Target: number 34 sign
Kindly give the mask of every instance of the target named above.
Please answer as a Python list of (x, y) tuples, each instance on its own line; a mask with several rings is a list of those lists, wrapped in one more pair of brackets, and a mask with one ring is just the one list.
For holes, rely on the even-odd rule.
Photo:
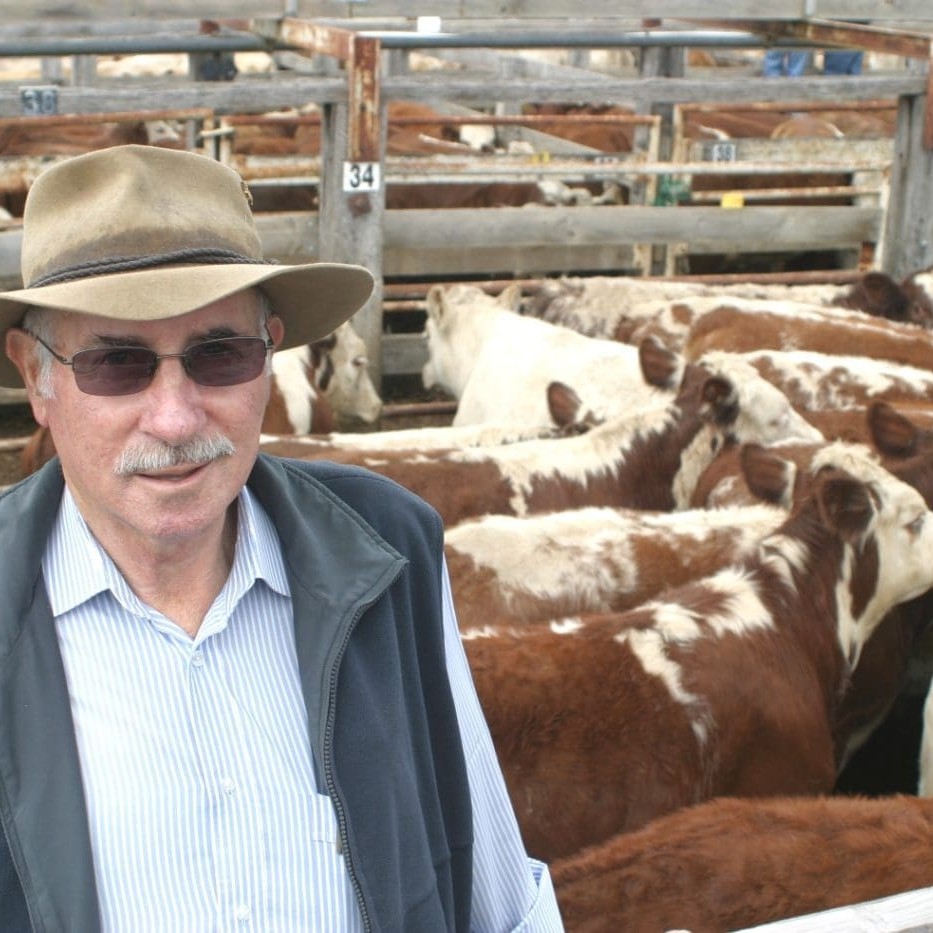
[(375, 191), (380, 190), (381, 182), (381, 165), (377, 162), (343, 162), (343, 191), (348, 192)]

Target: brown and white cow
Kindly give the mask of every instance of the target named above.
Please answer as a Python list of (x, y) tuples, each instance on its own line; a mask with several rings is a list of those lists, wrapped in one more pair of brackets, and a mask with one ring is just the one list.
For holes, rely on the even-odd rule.
[(933, 584), (933, 515), (918, 492), (885, 470), (865, 448), (835, 443), (815, 456), (813, 489), (774, 533), (764, 537), (753, 559), (679, 588), (626, 613), (583, 616), (468, 638), (463, 642), (529, 852), (548, 861), (623, 832), (630, 831), (663, 814), (711, 797), (825, 793), (832, 789), (837, 770), (834, 722), (839, 702), (870, 636), (893, 606), (926, 592)]
[[(837, 757), (840, 771), (884, 719), (899, 695), (924, 689), (933, 664), (928, 645), (933, 617), (933, 591), (895, 606), (867, 644), (852, 678), (852, 688), (845, 694), (836, 715), (834, 730), (837, 740)], [(791, 444), (770, 446), (748, 445), (719, 454), (707, 474), (717, 469), (718, 491), (708, 496), (708, 503), (723, 502), (765, 501), (786, 508), (807, 491), (812, 461), (818, 445)], [(867, 419), (868, 432), (887, 469), (919, 491), (928, 505), (933, 506), (933, 432), (928, 425), (922, 425), (886, 403), (876, 403), (869, 407)], [(925, 722), (919, 754), (921, 794), (933, 791), (929, 747), (933, 747), (933, 724)], [(698, 494), (710, 480), (705, 473), (697, 485)], [(735, 469), (737, 476), (721, 477)]]
[[(928, 854), (933, 833), (933, 802), (905, 795), (879, 799), (821, 798), (716, 799), (664, 816), (636, 832), (619, 834), (603, 843), (553, 863), (550, 869), (565, 928), (573, 933), (656, 933), (666, 930), (688, 930), (692, 933), (723, 933), (933, 886), (933, 863)], [(828, 929), (814, 916), (805, 929)]]
[[(933, 404), (933, 371), (862, 356), (829, 354), (802, 350), (760, 350), (732, 355), (750, 364), (766, 379), (784, 392), (797, 410), (806, 411), (868, 406), (872, 401), (886, 401), (894, 404), (909, 403)], [(716, 366), (726, 354), (722, 351), (711, 351), (700, 358), (705, 363)]]
[[(474, 448), (429, 454), (424, 451), (349, 451), (327, 453), (328, 459), (355, 463), (391, 477), (435, 506), (448, 526), (485, 513), (517, 515), (594, 505), (665, 510), (686, 506), (696, 479), (720, 447), (730, 439), (767, 441), (787, 436), (818, 440), (820, 434), (793, 410), (782, 394), (743, 363), (725, 359), (721, 369), (688, 368), (677, 396), (663, 395), (668, 403), (609, 420), (584, 434), (560, 439), (529, 440), (492, 448)], [(287, 456), (302, 455), (298, 445), (262, 445), (265, 452)]]
[(382, 403), (368, 372), (368, 359), (364, 343), (347, 321), (331, 334), (314, 343), (278, 352), (272, 355), (273, 386), (263, 425), (263, 432), (271, 434), (323, 434), (336, 430), (338, 419), (375, 423), (381, 414)]
[(523, 517), (488, 515), (448, 528), (445, 537), (445, 550), (460, 628), (467, 631), (501, 619), (513, 624), (531, 624), (566, 615), (629, 609), (657, 595), (662, 589), (708, 575), (749, 555), (764, 535), (772, 531), (786, 517), (782, 509), (759, 503), (743, 507), (689, 510), (675, 513), (590, 507)]
[(928, 328), (878, 318), (861, 312), (838, 308), (823, 307), (796, 302), (729, 299), (695, 317), (684, 341), (683, 352), (688, 360), (696, 359), (712, 350), (743, 352), (768, 349), (785, 350), (809, 350), (833, 355), (864, 356), (924, 369), (933, 369), (933, 333)]
[(922, 274), (897, 282), (882, 272), (868, 272), (851, 284), (792, 284), (741, 282), (718, 284), (701, 281), (618, 276), (566, 277), (544, 280), (529, 289), (526, 313), (589, 335), (636, 343), (650, 332), (662, 337), (672, 348), (681, 339), (688, 325), (707, 304), (694, 305), (694, 299), (787, 301), (857, 310), (876, 317), (933, 327), (933, 288), (925, 289)]
[[(699, 478), (690, 502), (691, 508), (745, 505), (763, 501), (788, 509), (799, 492), (798, 481), (808, 468), (814, 454), (823, 445), (791, 441), (774, 443), (767, 448), (732, 445), (722, 449)], [(933, 507), (933, 477), (911, 465), (924, 462), (910, 459), (928, 453), (933, 447), (933, 410), (929, 407), (894, 406), (885, 402), (873, 402), (869, 406), (828, 414), (818, 422), (827, 440), (844, 440), (874, 445), (888, 468), (912, 483)], [(840, 436), (841, 428), (838, 423), (832, 430), (834, 417), (838, 415), (847, 436)]]

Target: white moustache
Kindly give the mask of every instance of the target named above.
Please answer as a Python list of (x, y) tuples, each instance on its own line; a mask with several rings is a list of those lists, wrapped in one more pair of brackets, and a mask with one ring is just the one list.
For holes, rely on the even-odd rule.
[(201, 465), (226, 456), (231, 456), (237, 451), (234, 443), (223, 435), (218, 434), (210, 437), (196, 438), (179, 445), (172, 445), (157, 441), (128, 448), (121, 455), (114, 468), (115, 475), (123, 476), (139, 473), (151, 473), (182, 465)]

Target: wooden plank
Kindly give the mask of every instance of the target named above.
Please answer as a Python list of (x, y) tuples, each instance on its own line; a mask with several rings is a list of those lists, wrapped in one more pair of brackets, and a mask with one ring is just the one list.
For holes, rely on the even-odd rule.
[[(71, 0), (66, 5), (57, 0), (4, 0), (0, 5), (0, 14), (17, 19), (116, 17), (126, 16), (155, 17), (191, 15), (190, 0)], [(930, 20), (933, 16), (928, 0), (808, 0), (771, 0), (767, 9), (769, 19), (806, 17)], [(576, 0), (536, 0), (532, 5), (525, 0), (433, 0), (429, 13), (447, 18), (517, 19), (551, 17), (572, 18), (580, 12)], [(709, 17), (709, 0), (588, 0), (586, 14), (595, 17)], [(375, 0), (339, 2), (332, 0), (295, 0), (289, 5), (293, 15), (304, 17), (328, 17), (359, 19), (386, 16), (412, 18), (411, 6), (401, 0)], [(282, 15), (283, 0), (198, 0), (198, 14), (205, 17), (244, 17), (254, 15)], [(733, 0), (727, 7), (731, 17), (758, 18), (762, 13), (761, 0)]]
[[(369, 300), (353, 317), (354, 328), (365, 344), (370, 361), (370, 374), (377, 385), (381, 383), (380, 346), (382, 335), (382, 293), (384, 240), (385, 184), (377, 177), (374, 184), (366, 183), (355, 189), (346, 187), (344, 167), (354, 158), (349, 151), (350, 115), (348, 105), (327, 105), (322, 112), (323, 124), (322, 150), (325, 158), (320, 189), (321, 204), (318, 234), (319, 260), (359, 263), (369, 269), (375, 278), (375, 287)], [(380, 149), (384, 148), (385, 124), (385, 110), (383, 106), (377, 120), (382, 136)], [(378, 161), (374, 167), (381, 172)]]
[(549, 245), (626, 245), (688, 241), (694, 249), (714, 252), (747, 244), (747, 249), (757, 251), (764, 243), (794, 249), (822, 249), (874, 240), (879, 234), (882, 213), (874, 208), (842, 207), (757, 207), (726, 211), (716, 208), (692, 207), (609, 206), (581, 207), (506, 208), (440, 211), (411, 210), (386, 212), (386, 247), (392, 249), (426, 250), (444, 243), (456, 243), (462, 250), (483, 246), (501, 248), (520, 243), (526, 246)]
[(439, 72), (395, 76), (384, 80), (383, 91), (384, 97), (424, 101), (441, 97), (470, 106), (484, 106), (494, 101), (521, 101), (560, 102), (594, 100), (598, 101), (635, 98), (649, 103), (708, 103), (781, 102), (790, 106), (795, 102), (821, 101), (828, 104), (848, 100), (883, 98), (925, 94), (927, 87), (926, 75), (912, 73), (890, 76), (871, 75), (830, 77), (819, 76), (794, 78), (793, 82), (744, 75), (739, 77), (667, 78), (621, 78), (611, 81), (582, 79), (577, 82), (518, 79), (500, 82), (481, 76)]
[[(704, 103), (781, 102), (790, 107), (796, 102), (827, 102), (920, 95), (927, 91), (926, 75), (909, 73), (891, 76), (802, 77), (793, 80), (791, 99), (789, 82), (759, 77), (606, 79), (569, 81), (517, 78), (504, 82), (493, 75), (462, 76), (457, 73), (434, 72), (385, 77), (381, 89), (383, 100), (400, 99), (424, 102), (441, 99), (455, 101), (462, 106), (484, 107), (499, 101), (523, 101), (560, 102), (590, 100), (640, 100), (653, 105), (663, 103)], [(342, 77), (298, 76), (283, 71), (274, 75), (242, 75), (232, 82), (198, 82), (182, 80), (121, 80), (118, 84), (58, 88), (59, 112), (85, 114), (156, 110), (207, 108), (226, 114), (260, 113), (290, 107), (299, 108), (312, 102), (321, 104), (347, 101), (347, 81)], [(21, 91), (19, 85), (0, 84), (0, 117), (22, 117)]]
[[(879, 239), (883, 212), (875, 207), (758, 206), (729, 210), (712, 207), (561, 207), (385, 211), (383, 273), (387, 277), (483, 274), (536, 274), (559, 271), (630, 268), (631, 248), (645, 243), (664, 244), (687, 242), (694, 253), (796, 251), (852, 248)], [(310, 213), (261, 215), (256, 219), (267, 257), (288, 263), (312, 261), (318, 257), (318, 217)], [(0, 288), (19, 288), (19, 231), (0, 232)], [(373, 267), (379, 263), (344, 244), (328, 256)]]

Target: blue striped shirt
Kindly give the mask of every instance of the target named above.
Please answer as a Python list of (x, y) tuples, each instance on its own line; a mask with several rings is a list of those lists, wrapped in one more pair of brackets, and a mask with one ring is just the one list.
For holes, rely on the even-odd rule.
[[(336, 818), (329, 798), (316, 785), (295, 651), (290, 594), (277, 535), (257, 500), (244, 488), (239, 500), (239, 532), (231, 574), (193, 637), (137, 598), (87, 527), (67, 489), (42, 563), (64, 661), (76, 729), (103, 927), (108, 932), (254, 930), (263, 932), (362, 931), (362, 921), (340, 850)], [(448, 666), (467, 758), (475, 830), (473, 928), (479, 931), (560, 931), (562, 927), (546, 866), (526, 856), (460, 641), (445, 570), (445, 632)]]

